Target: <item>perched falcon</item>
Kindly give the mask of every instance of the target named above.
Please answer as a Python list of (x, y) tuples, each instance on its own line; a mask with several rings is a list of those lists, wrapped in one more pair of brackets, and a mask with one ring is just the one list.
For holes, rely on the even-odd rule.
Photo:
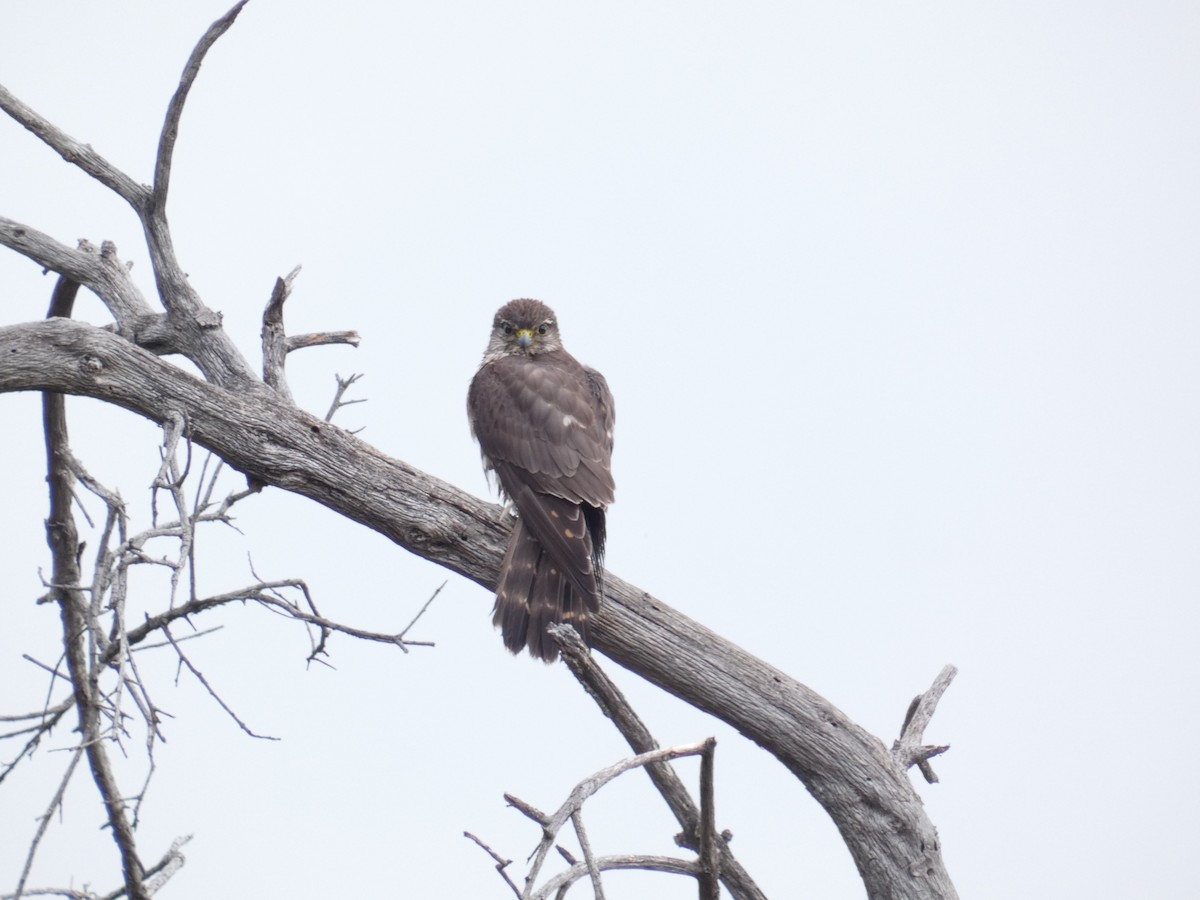
[(472, 431), (480, 445), (486, 469), (495, 472), (503, 498), (516, 507), (517, 517), (498, 579), (493, 623), (500, 627), (506, 647), (515, 654), (526, 646), (532, 656), (552, 663), (559, 649), (545, 631), (549, 623), (570, 622), (586, 640), (586, 618), (600, 608), (606, 508), (615, 498), (610, 463), (615, 415), (612, 397), (603, 375), (582, 365), (563, 348), (555, 315), (547, 305), (532, 299), (516, 299), (503, 306), (495, 315), (489, 344), (468, 393), (468, 412)]

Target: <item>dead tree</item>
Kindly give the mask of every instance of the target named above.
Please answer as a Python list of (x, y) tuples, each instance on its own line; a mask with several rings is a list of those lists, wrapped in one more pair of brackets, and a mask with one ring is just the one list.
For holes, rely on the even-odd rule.
[[(288, 285), (283, 279), (264, 325), (263, 372), (256, 371), (221, 327), (221, 316), (206, 305), (187, 280), (173, 246), (166, 212), (174, 147), (183, 106), (208, 48), (232, 25), (244, 3), (239, 3), (209, 29), (193, 52), (165, 115), (151, 185), (142, 185), (82, 142), (74, 139), (0, 87), (0, 108), (53, 150), (123, 199), (140, 220), (152, 263), (159, 310), (148, 301), (111, 245), (72, 247), (19, 222), (0, 217), (0, 244), (97, 295), (114, 318), (105, 329), (59, 317), (0, 327), (0, 391), (41, 391), (88, 396), (128, 409), (210, 451), (259, 486), (268, 485), (297, 493), (384, 535), (411, 552), (489, 588), (493, 586), (509, 524), (500, 509), (384, 454), (338, 427), (293, 405), (287, 390), (283, 364), (288, 351), (320, 339), (285, 337), (278, 314)], [(872, 898), (954, 898), (956, 894), (944, 864), (937, 834), (907, 776), (907, 767), (920, 764), (929, 778), (928, 758), (943, 749), (919, 745), (939, 690), (914, 703), (894, 752), (804, 685), (611, 573), (605, 580), (605, 605), (592, 630), (596, 651), (697, 708), (721, 718), (773, 755), (804, 784), (838, 826)], [(182, 355), (200, 370), (202, 379), (161, 357)], [(131, 897), (142, 891), (136, 878), (126, 883)], [(61, 590), (71, 590), (71, 572), (63, 572)]]

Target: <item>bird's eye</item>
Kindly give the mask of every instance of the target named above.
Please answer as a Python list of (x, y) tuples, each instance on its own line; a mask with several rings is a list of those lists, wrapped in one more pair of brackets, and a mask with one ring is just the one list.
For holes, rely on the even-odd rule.
[(500, 324), (502, 330), (505, 335), (511, 335), (513, 331), (513, 326), (508, 322), (504, 322)]
[(544, 323), (539, 326), (538, 330), (538, 334), (543, 335), (547, 334), (550, 328), (549, 323)]

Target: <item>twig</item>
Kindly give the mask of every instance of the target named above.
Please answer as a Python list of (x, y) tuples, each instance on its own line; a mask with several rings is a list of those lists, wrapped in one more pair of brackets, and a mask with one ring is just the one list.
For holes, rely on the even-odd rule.
[[(58, 669), (58, 665), (52, 667), (36, 659), (28, 654), (22, 654), (22, 658), (47, 672), (55, 679), (61, 679), (70, 683), (69, 677), (61, 673)], [(60, 657), (59, 664), (63, 661)]]
[(44, 721), (49, 714), (69, 708), (70, 704), (70, 700), (68, 699), (63, 701), (54, 708), (45, 708), (36, 712), (21, 714), (0, 715), (0, 722), (16, 722), (34, 719), (40, 719)]
[(397, 640), (403, 641), (408, 632), (423, 615), (446, 585), (448, 581), (444, 581), (436, 589), (409, 623), (397, 636)]
[(571, 814), (571, 819), (584, 856), (584, 861), (591, 880), (595, 900), (605, 900), (601, 878), (582, 818), (581, 809), (575, 809)]
[(531, 804), (511, 794), (505, 793), (503, 796), (506, 802), (511, 806), (517, 809), (527, 817), (541, 825), (544, 829), (550, 824), (551, 818), (550, 816)]
[(281, 738), (256, 733), (238, 717), (213, 688), (204, 676), (191, 662), (178, 645), (167, 625), (162, 625), (162, 631), (176, 651), (181, 664), (189, 670), (204, 687), (209, 694), (246, 734), (254, 738), (273, 741), (277, 741)]
[(495, 867), (497, 871), (512, 890), (517, 898), (520, 900), (521, 894), (519, 889), (506, 872), (506, 869), (513, 861), (504, 859), (500, 856), (478, 837), (468, 831), (463, 831), (464, 836), (473, 841), (487, 853), (489, 854), (496, 863)]
[[(328, 630), (364, 640), (395, 645), (404, 648), (415, 646), (434, 646), (433, 642), (404, 640), (402, 635), (373, 632), (342, 624), (319, 615), (305, 612), (294, 604), (270, 593), (274, 589), (285, 587), (305, 589), (306, 585), (297, 579), (267, 582), (207, 598), (192, 600), (162, 613), (147, 617), (144, 623), (126, 632), (130, 646), (139, 644), (155, 631), (166, 628), (171, 623), (224, 605), (240, 601), (254, 601), (266, 607), (280, 611), (289, 617)], [(171, 638), (172, 646), (184, 638)], [(110, 662), (112, 657), (106, 654), (105, 660)]]
[(39, 824), (30, 845), (23, 869), (14, 894), (15, 900), (20, 900), (38, 848), (55, 810), (60, 806), (67, 787), (84, 750), (80, 747), (75, 749), (51, 802), (45, 812), (39, 819)]
[(324, 420), (330, 423), (337, 411), (346, 406), (365, 402), (361, 399), (350, 400), (346, 401), (342, 399), (347, 389), (364, 376), (360, 374), (353, 374), (345, 378), (339, 375), (335, 375), (338, 386), (329, 409), (326, 414)]
[(930, 689), (914, 698), (907, 711), (899, 738), (892, 745), (892, 758), (897, 766), (903, 772), (913, 765), (917, 766), (928, 783), (937, 783), (939, 779), (928, 761), (933, 757), (941, 754), (949, 749), (949, 745), (922, 745), (925, 730), (931, 719), (943, 694), (957, 674), (957, 667), (947, 664), (935, 679)]

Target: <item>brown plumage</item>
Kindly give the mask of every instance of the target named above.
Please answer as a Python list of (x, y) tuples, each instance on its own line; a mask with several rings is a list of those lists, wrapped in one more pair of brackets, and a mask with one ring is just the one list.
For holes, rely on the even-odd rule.
[(601, 600), (606, 507), (614, 500), (614, 485), (610, 465), (615, 414), (612, 398), (602, 374), (582, 365), (563, 349), (553, 311), (538, 300), (520, 299), (509, 302), (497, 312), (483, 363), (472, 381), (468, 396), (468, 412), (472, 430), (480, 444), (485, 467), (496, 474), (502, 495), (515, 506), (518, 515), (498, 578), (494, 622), (501, 630), (506, 647), (515, 654), (526, 647), (533, 656), (550, 662), (558, 657), (557, 647), (544, 631), (550, 623), (569, 622), (587, 639), (587, 616), (598, 611)]

